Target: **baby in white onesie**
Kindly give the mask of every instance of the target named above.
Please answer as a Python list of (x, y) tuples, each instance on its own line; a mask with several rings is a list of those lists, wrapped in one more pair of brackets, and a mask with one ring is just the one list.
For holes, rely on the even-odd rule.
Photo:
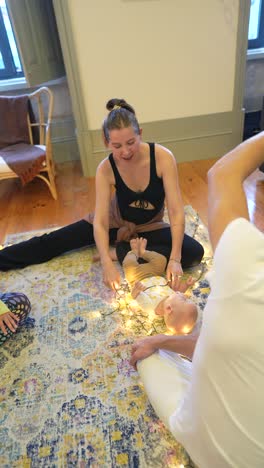
[[(183, 334), (190, 333), (194, 327), (198, 317), (198, 313), (197, 306), (188, 297), (185, 293), (189, 287), (193, 285), (195, 281), (190, 276), (186, 281), (182, 280), (179, 287), (179, 291), (174, 292), (170, 287), (164, 275), (166, 264), (166, 258), (162, 255), (156, 252), (146, 250), (147, 240), (143, 238), (137, 238), (130, 241), (131, 250), (124, 259), (123, 265), (125, 276), (132, 288), (131, 292), (133, 299), (135, 299), (140, 307), (151, 314), (163, 315), (165, 323), (168, 329), (175, 334)], [(146, 263), (138, 263), (139, 258), (144, 259)]]

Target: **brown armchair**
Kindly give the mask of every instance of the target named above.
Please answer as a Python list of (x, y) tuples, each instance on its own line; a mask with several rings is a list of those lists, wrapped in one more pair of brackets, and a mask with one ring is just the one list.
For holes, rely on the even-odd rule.
[(57, 193), (55, 181), (55, 167), (52, 155), (51, 136), (50, 131), (51, 120), (53, 109), (53, 95), (50, 89), (46, 87), (42, 87), (31, 94), (20, 96), (0, 96), (0, 180), (19, 177), (23, 185), (37, 177), (43, 180), (47, 184), (54, 199), (57, 199)]

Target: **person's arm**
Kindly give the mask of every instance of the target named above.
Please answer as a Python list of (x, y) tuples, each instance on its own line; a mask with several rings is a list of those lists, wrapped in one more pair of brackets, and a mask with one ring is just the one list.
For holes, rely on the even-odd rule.
[(171, 351), (181, 354), (191, 359), (193, 355), (196, 344), (199, 335), (180, 335), (168, 336), (163, 334), (159, 334), (141, 339), (135, 342), (132, 347), (132, 353), (130, 363), (135, 369), (137, 361), (141, 360), (149, 356), (155, 352), (160, 349)]
[(264, 131), (256, 136), (245, 141), (221, 158), (208, 172), (208, 220), (210, 239), (214, 251), (219, 240), (228, 224), (235, 219), (241, 217), (249, 219), (246, 196), (243, 187), (243, 183), (248, 176), (256, 169), (257, 169), (264, 160)]
[(103, 270), (103, 278), (105, 285), (114, 289), (120, 284), (121, 278), (119, 273), (113, 263), (109, 253), (109, 209), (111, 197), (111, 184), (107, 166), (107, 162), (105, 159), (99, 166), (96, 173), (96, 199), (95, 216), (93, 225), (94, 231), (94, 236), (96, 244), (100, 257)]
[(185, 223), (184, 208), (179, 186), (177, 166), (175, 159), (172, 153), (162, 146), (156, 145), (157, 150), (156, 151), (158, 163), (158, 167), (163, 181), (170, 225), (172, 238), (172, 246), (170, 258), (168, 263), (166, 275), (168, 280), (172, 279), (171, 287), (176, 290), (177, 286), (177, 275), (182, 275), (181, 258), (181, 252), (184, 233)]
[(1, 300), (0, 301), (0, 316), (5, 313), (8, 312), (10, 312), (9, 309), (5, 303)]

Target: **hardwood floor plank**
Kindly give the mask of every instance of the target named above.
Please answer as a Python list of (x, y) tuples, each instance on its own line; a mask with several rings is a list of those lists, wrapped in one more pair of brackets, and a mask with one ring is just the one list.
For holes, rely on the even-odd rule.
[[(23, 188), (18, 179), (0, 181), (0, 245), (8, 234), (66, 225), (82, 218), (85, 214), (94, 209), (95, 201), (95, 187), (94, 178), (87, 178), (83, 176), (80, 161), (58, 164), (57, 173), (58, 201), (53, 200), (47, 187), (41, 179), (36, 179)], [(187, 162), (178, 164), (179, 180), (184, 204), (191, 204), (207, 226), (207, 171), (214, 164), (215, 159)], [(252, 221), (264, 232), (264, 173), (257, 171), (245, 181), (245, 189)]]
[(207, 186), (207, 173), (217, 160), (218, 159), (209, 159), (207, 160), (203, 160), (193, 161), (190, 163), (194, 171), (203, 179)]
[(81, 167), (79, 162), (63, 163), (58, 166), (57, 173), (58, 201), (56, 201), (52, 198), (48, 189), (44, 182), (37, 178), (23, 188), (18, 179), (0, 181), (0, 243), (2, 243), (7, 234), (47, 228), (65, 225), (82, 218), (85, 214), (94, 209), (95, 201), (94, 178), (87, 178), (82, 175)]
[(192, 206), (199, 214), (204, 223), (207, 225), (207, 184), (204, 179), (193, 167), (191, 163), (181, 163), (178, 165), (179, 179), (181, 191), (184, 197), (184, 203), (192, 204)]

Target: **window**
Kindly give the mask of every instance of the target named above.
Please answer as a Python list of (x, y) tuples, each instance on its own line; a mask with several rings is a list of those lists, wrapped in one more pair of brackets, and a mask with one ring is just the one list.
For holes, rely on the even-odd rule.
[(264, 47), (264, 0), (251, 0), (248, 37), (248, 49), (258, 49)]
[(24, 75), (16, 44), (8, 14), (6, 6), (5, 0), (0, 0), (0, 80), (10, 79), (24, 76)]

